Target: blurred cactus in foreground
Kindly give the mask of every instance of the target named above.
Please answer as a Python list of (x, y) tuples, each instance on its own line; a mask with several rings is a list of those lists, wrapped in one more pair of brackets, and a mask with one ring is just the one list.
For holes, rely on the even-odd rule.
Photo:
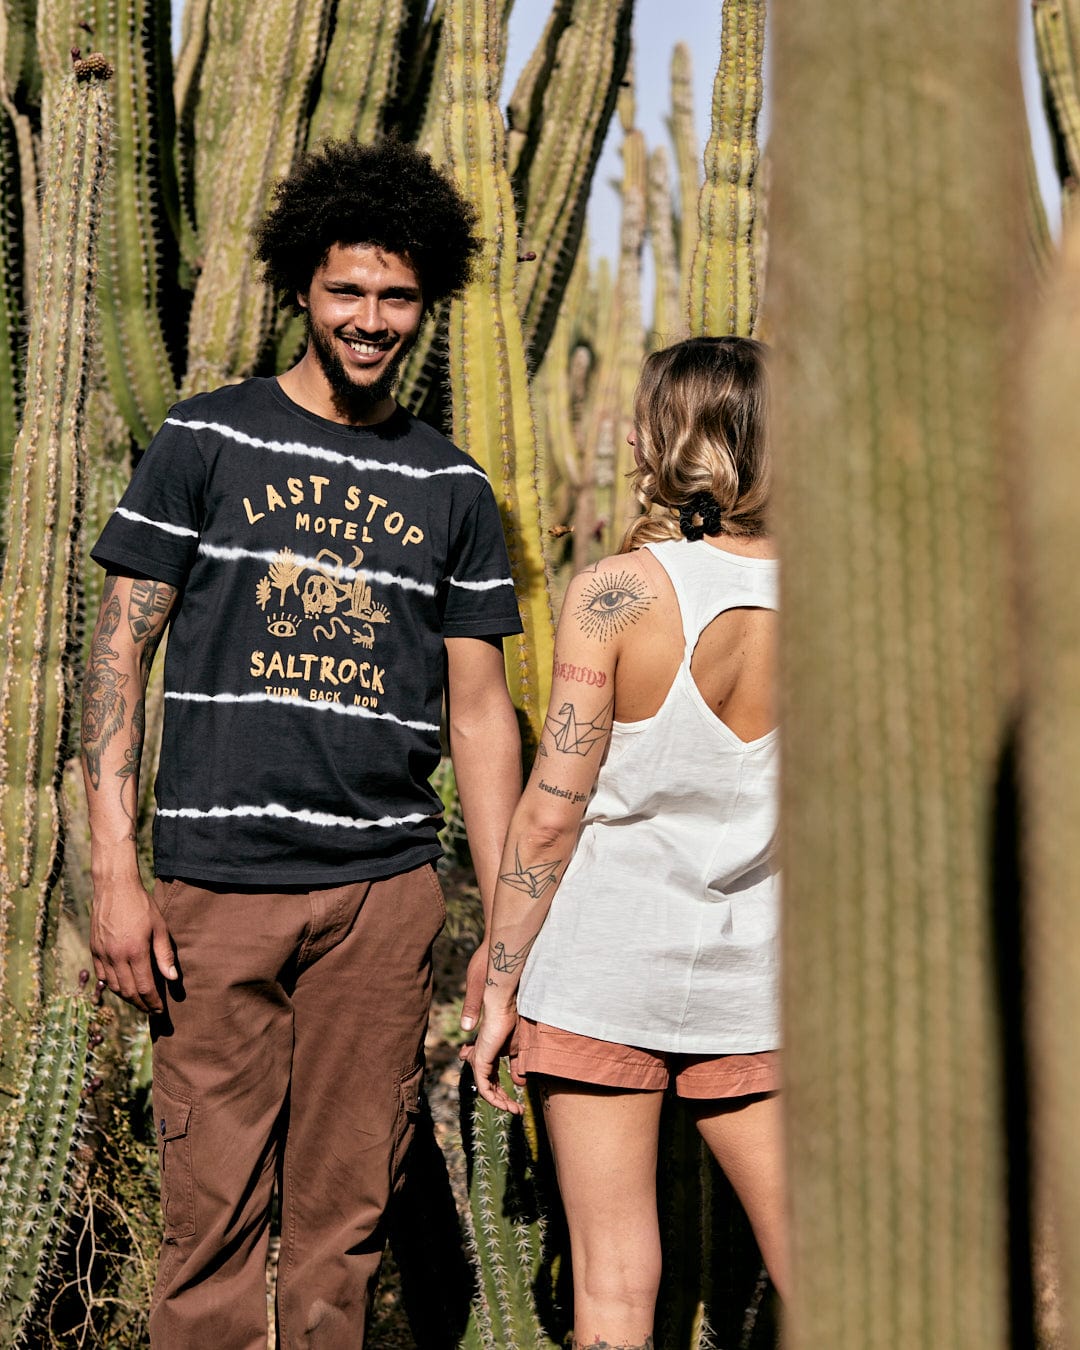
[(775, 15), (774, 189), (768, 307), (776, 344), (777, 535), (783, 560), (782, 649), (785, 1084), (790, 1150), (794, 1283), (785, 1337), (792, 1350), (872, 1350), (903, 1345), (1002, 1350), (1009, 1340), (1009, 1221), (1006, 1188), (1007, 963), (1017, 955), (1001, 925), (1016, 906), (1006, 867), (1016, 826), (1002, 806), (1016, 691), (1007, 466), (1014, 457), (1015, 338), (1022, 267), (1023, 140), (1014, 13), (989, 0), (961, 0), (950, 6), (890, 0), (859, 8), (806, 0)]

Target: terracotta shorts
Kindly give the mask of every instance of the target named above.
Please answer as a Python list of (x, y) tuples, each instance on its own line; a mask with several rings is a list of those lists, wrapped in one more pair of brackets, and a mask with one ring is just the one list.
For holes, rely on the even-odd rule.
[(638, 1090), (673, 1090), (678, 1097), (694, 1099), (731, 1098), (776, 1091), (780, 1088), (780, 1051), (741, 1054), (701, 1055), (656, 1051), (596, 1039), (520, 1017), (511, 1059), (515, 1076), (534, 1073), (566, 1078), (596, 1085)]

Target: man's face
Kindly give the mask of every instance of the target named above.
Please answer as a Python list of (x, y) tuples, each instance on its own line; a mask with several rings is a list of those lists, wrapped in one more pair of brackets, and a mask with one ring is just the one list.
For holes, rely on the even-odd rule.
[(298, 297), (307, 315), (310, 346), (329, 386), (332, 402), (352, 420), (365, 421), (373, 414), (389, 415), (390, 409), (379, 408), (389, 400), (403, 360), (416, 340), (423, 314), (421, 287), (415, 269), (404, 257), (367, 245), (334, 245), (314, 275), (308, 292)]

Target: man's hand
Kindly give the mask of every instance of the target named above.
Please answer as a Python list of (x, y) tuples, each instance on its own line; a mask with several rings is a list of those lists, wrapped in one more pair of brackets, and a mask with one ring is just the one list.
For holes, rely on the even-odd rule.
[(463, 1030), (470, 1031), (475, 1028), (480, 1016), (485, 985), (488, 957), (487, 941), (485, 936), (469, 960), (466, 978), (466, 987), (460, 1023)]
[(167, 981), (179, 979), (172, 943), (165, 920), (141, 884), (132, 882), (111, 887), (95, 899), (92, 911), (90, 945), (97, 977), (114, 993), (145, 1013), (161, 1013), (164, 1006), (155, 975), (155, 967)]

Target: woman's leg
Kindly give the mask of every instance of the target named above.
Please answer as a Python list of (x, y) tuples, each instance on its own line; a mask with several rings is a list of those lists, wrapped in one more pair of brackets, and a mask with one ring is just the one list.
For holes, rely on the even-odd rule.
[(787, 1296), (789, 1285), (788, 1222), (786, 1209), (781, 1104), (778, 1092), (746, 1097), (687, 1103), (694, 1111), (699, 1131), (735, 1190), (747, 1214), (773, 1283), (783, 1299)]
[(656, 1201), (657, 1142), (662, 1092), (612, 1089), (546, 1076), (540, 1080), (545, 1115), (570, 1233), (575, 1307), (574, 1346), (650, 1347), (661, 1263)]

